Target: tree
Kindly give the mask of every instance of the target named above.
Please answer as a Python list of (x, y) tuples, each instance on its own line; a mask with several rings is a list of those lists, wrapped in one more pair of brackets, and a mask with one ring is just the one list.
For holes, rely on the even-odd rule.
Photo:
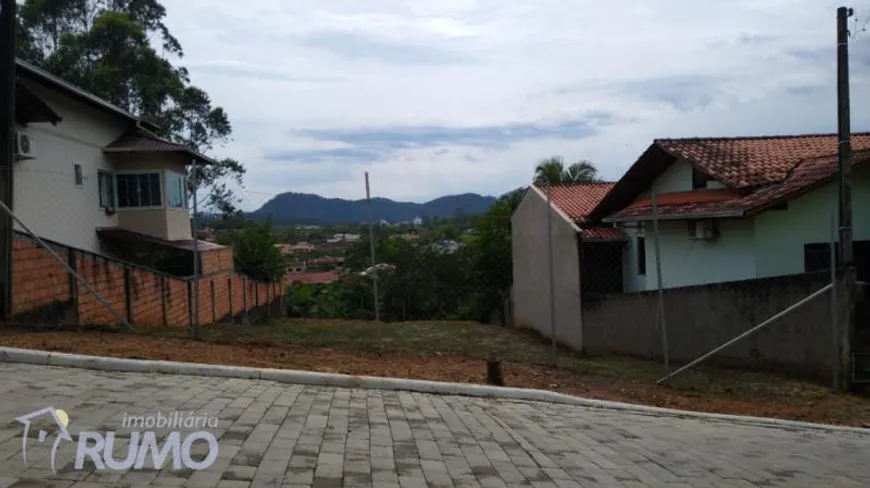
[[(161, 127), (163, 137), (185, 144), (202, 153), (207, 153), (228, 141), (232, 130), (227, 114), (221, 107), (214, 106), (207, 93), (191, 84), (188, 71), (183, 67), (173, 66), (166, 56), (183, 57), (181, 43), (170, 32), (164, 22), (167, 10), (156, 0), (25, 0), (20, 9), (18, 56), (61, 78)], [(197, 166), (197, 175), (188, 175), (189, 190), (207, 189), (206, 205), (226, 216), (237, 214), (238, 199), (227, 184), (233, 182), (240, 184), (246, 169), (234, 159), (222, 159), (214, 166)], [(155, 38), (159, 40), (160, 54), (153, 46)]]
[(559, 156), (555, 156), (541, 160), (535, 168), (534, 184), (539, 186), (563, 183), (592, 183), (601, 181), (598, 175), (598, 171), (591, 162), (583, 160), (573, 163), (566, 168), (565, 163), (563, 158)]
[(488, 211), (478, 219), (470, 246), (472, 255), (470, 275), (469, 279), (476, 294), (474, 298), (474, 308), (469, 312), (478, 320), (485, 320), (491, 313), (499, 308), (509, 296), (512, 280), (512, 272), (511, 218), (528, 189), (522, 186), (500, 197)]
[(237, 270), (241, 273), (258, 280), (268, 282), (275, 282), (280, 281), (286, 272), (287, 265), (284, 256), (279, 250), (277, 236), (273, 233), (271, 220), (266, 221), (244, 229), (235, 231), (230, 240), (234, 247), (234, 263)]

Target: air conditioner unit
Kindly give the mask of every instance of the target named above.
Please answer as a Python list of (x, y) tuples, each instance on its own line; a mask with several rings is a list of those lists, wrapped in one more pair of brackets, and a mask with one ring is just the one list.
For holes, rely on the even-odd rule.
[(32, 159), (32, 141), (29, 135), (23, 132), (16, 132), (15, 137), (15, 155), (17, 160), (28, 159)]
[(689, 223), (689, 238), (693, 240), (711, 240), (716, 238), (718, 234), (714, 220), (701, 220), (699, 221), (693, 221)]

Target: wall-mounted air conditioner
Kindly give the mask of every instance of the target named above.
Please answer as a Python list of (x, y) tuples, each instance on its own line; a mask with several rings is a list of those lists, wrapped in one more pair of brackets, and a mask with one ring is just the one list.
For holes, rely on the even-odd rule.
[(718, 235), (718, 230), (714, 220), (701, 220), (697, 221), (689, 221), (689, 238), (693, 240), (714, 240)]
[(23, 132), (16, 132), (15, 137), (15, 156), (17, 160), (28, 159), (32, 159), (32, 141), (29, 135)]

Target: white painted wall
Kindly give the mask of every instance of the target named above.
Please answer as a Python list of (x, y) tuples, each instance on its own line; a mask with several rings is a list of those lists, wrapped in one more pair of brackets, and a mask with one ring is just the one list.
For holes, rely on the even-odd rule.
[(654, 181), (650, 188), (658, 194), (675, 192), (692, 191), (692, 166), (688, 163), (684, 161), (676, 161)]
[(512, 217), (512, 250), (514, 317), (516, 324), (532, 327), (546, 337), (551, 337), (550, 313), (549, 261), (548, 250), (547, 215), (552, 219), (552, 232), (556, 337), (559, 342), (579, 350), (582, 348), (582, 314), (580, 292), (580, 272), (576, 230), (568, 221), (552, 209), (548, 213), (546, 201), (531, 188), (525, 196)]
[[(720, 236), (713, 240), (693, 240), (689, 238), (687, 223), (683, 221), (667, 221), (659, 223), (659, 247), (661, 255), (662, 283), (664, 288), (668, 288), (749, 279), (756, 277), (755, 260), (755, 246), (753, 221), (746, 219), (718, 220)], [(646, 236), (647, 262), (647, 289), (657, 289), (657, 274), (655, 256), (655, 235), (650, 224)]]
[[(838, 187), (836, 181), (788, 202), (788, 210), (770, 210), (754, 217), (756, 241), (756, 265), (759, 277), (766, 277), (800, 273), (804, 273), (804, 245), (811, 243), (823, 243), (831, 241), (831, 222), (837, 209)], [(863, 168), (855, 171), (853, 178), (853, 239), (857, 241), (870, 239), (870, 169)]]
[[(95, 228), (118, 226), (117, 216), (107, 216), (99, 206), (97, 170), (113, 170), (112, 164), (103, 156), (102, 148), (123, 134), (125, 128), (117, 119), (41, 86), (34, 86), (34, 90), (64, 119), (56, 126), (46, 123), (32, 124), (22, 130), (31, 136), (34, 159), (15, 162), (14, 170), (13, 212), (37, 235), (75, 247), (98, 252), (100, 247)], [(84, 181), (80, 187), (75, 184), (73, 169), (74, 162), (82, 166)]]

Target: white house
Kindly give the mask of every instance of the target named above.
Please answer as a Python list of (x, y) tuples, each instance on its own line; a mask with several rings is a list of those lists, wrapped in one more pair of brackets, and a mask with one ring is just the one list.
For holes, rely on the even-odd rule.
[[(833, 219), (837, 206), (837, 139), (835, 135), (799, 135), (795, 136), (655, 140), (588, 217), (624, 228), (629, 237), (623, 260), (625, 292), (657, 289), (657, 276), (652, 221), (658, 220), (662, 283), (665, 288), (785, 275), (829, 269)], [(857, 133), (851, 138), (854, 152), (853, 209), (854, 256), (860, 279), (870, 280), (870, 188), (870, 133)], [(657, 210), (653, 213), (652, 196), (654, 191)]]
[(17, 64), (17, 155), (13, 173), (13, 213), (39, 236), (70, 246), (94, 252), (105, 252), (105, 240), (147, 240), (158, 243), (184, 244), (192, 239), (185, 180), (186, 166), (195, 161), (199, 164), (213, 164), (212, 160), (184, 146), (164, 140), (155, 134), (158, 128), (126, 111), (20, 60)]

